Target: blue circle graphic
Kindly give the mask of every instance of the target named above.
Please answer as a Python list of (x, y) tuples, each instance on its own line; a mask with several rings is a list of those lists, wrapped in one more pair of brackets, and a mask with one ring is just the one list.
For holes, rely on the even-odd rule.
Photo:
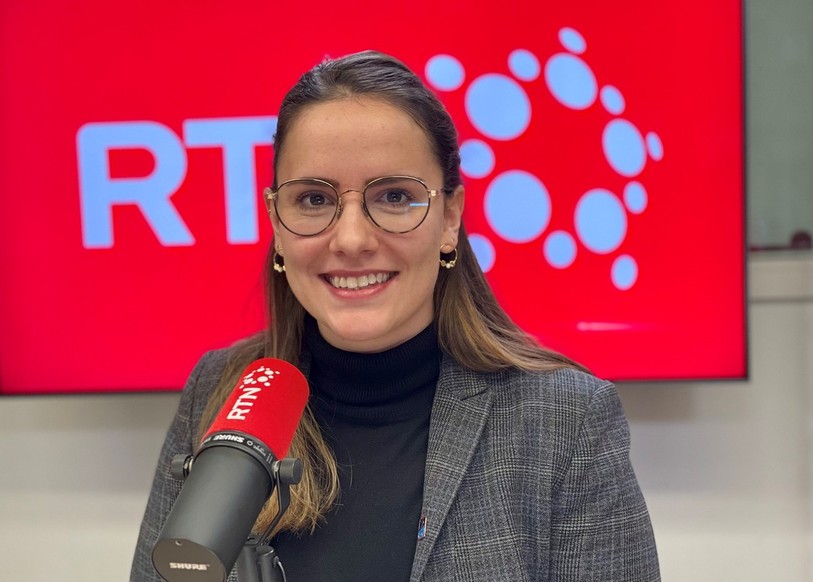
[(460, 61), (453, 57), (448, 55), (437, 55), (428, 60), (425, 69), (426, 77), (433, 86), (439, 90), (450, 91), (457, 89), (463, 84), (465, 77), (465, 73), (464, 68)]
[(508, 62), (511, 72), (518, 78), (525, 81), (532, 81), (538, 78), (541, 70), (541, 66), (539, 61), (536, 56), (529, 51), (524, 49), (517, 49), (510, 54)]
[(586, 42), (583, 36), (579, 32), (574, 29), (569, 27), (567, 27), (560, 29), (558, 36), (560, 43), (569, 51), (576, 54), (582, 54), (586, 49)]
[(647, 191), (641, 183), (636, 181), (631, 181), (624, 189), (623, 196), (625, 204), (628, 210), (635, 214), (639, 214), (644, 211), (647, 205), (648, 199)]
[(613, 263), (611, 270), (611, 278), (614, 286), (620, 290), (627, 290), (631, 288), (637, 280), (638, 274), (638, 267), (636, 261), (630, 255), (620, 255)]
[(594, 74), (585, 62), (576, 56), (564, 53), (559, 53), (550, 58), (545, 67), (545, 77), (548, 88), (557, 100), (568, 108), (579, 110), (585, 109), (594, 103), (597, 95), (597, 84)]
[(489, 272), (495, 263), (496, 255), (494, 247), (488, 238), (479, 234), (470, 234), (468, 238), (473, 251), (481, 269), (485, 273)]
[(574, 262), (576, 255), (576, 243), (572, 236), (568, 232), (559, 230), (553, 232), (546, 238), (543, 249), (544, 255), (548, 263), (555, 268), (562, 269), (568, 267)]
[(478, 131), (487, 137), (498, 140), (511, 140), (522, 134), (528, 127), (531, 117), (531, 103), (526, 93), (518, 83), (509, 77), (498, 74), (486, 74), (473, 81), (466, 92), (465, 107), (469, 118)]
[(461, 171), (466, 175), (473, 178), (481, 178), (486, 176), (492, 172), (495, 164), (495, 156), (493, 151), (487, 143), (481, 140), (475, 139), (469, 139), (460, 145), (461, 167)]
[(593, 189), (584, 194), (577, 204), (575, 210), (575, 225), (577, 234), (582, 243), (590, 250), (599, 254), (605, 254), (613, 251), (618, 248), (625, 238), (627, 229), (627, 220), (625, 210), (616, 196), (607, 190), (601, 189)]
[(621, 119), (616, 119), (609, 122), (603, 131), (602, 142), (605, 156), (611, 167), (622, 176), (631, 177), (638, 175), (643, 169), (646, 161), (646, 153), (643, 138), (637, 128), (627, 120)]
[(600, 99), (605, 109), (610, 113), (616, 115), (620, 115), (625, 110), (625, 101), (621, 93), (616, 87), (609, 85), (602, 87), (600, 94)]
[(660, 161), (663, 157), (663, 145), (659, 136), (653, 132), (649, 132), (646, 136), (646, 143), (650, 156), (656, 161)]
[(551, 214), (551, 202), (549, 194), (545, 186), (538, 178), (527, 172), (519, 170), (511, 170), (498, 175), (488, 187), (484, 199), (485, 215), (491, 227), (501, 238), (514, 243), (523, 243), (531, 241), (538, 237), (548, 225)]

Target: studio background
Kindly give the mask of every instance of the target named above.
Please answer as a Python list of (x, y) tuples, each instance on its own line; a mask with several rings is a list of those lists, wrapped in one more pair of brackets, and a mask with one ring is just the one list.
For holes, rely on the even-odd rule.
[[(750, 253), (748, 301), (750, 380), (736, 382), (623, 384), (618, 387), (631, 425), (633, 461), (651, 512), (664, 580), (682, 582), (742, 581), (813, 581), (813, 254), (803, 251)], [(0, 582), (127, 580), (135, 542), (160, 446), (178, 401), (177, 393), (2, 399), (0, 408)], [(788, 240), (790, 232), (813, 225), (813, 43), (813, 4), (808, 0), (746, 1), (746, 69), (748, 226), (751, 246), (771, 246)]]

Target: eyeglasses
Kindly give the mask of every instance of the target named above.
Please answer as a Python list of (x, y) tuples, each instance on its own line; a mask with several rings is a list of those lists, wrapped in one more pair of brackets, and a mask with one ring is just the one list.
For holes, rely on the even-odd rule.
[[(422, 180), (409, 176), (385, 176), (370, 181), (361, 192), (363, 211), (373, 224), (382, 230), (395, 234), (407, 233), (419, 227), (428, 215), (431, 200), (441, 192), (450, 193), (449, 189), (429, 189)], [(283, 226), (292, 233), (302, 236), (314, 236), (328, 229), (340, 217), (342, 210), (342, 195), (359, 190), (346, 190), (340, 193), (328, 182), (320, 179), (308, 178), (290, 180), (280, 184), (277, 189), (266, 188), (263, 193), (269, 205), (272, 200), (278, 217)]]

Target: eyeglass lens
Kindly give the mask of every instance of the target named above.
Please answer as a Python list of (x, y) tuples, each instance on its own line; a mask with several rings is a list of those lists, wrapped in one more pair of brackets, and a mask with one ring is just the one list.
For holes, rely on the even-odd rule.
[[(412, 230), (422, 223), (428, 212), (430, 195), (424, 184), (416, 179), (405, 177), (388, 177), (375, 180), (366, 187), (363, 194), (369, 218), (379, 227), (389, 232), (402, 233)], [(313, 180), (293, 180), (282, 185), (277, 192), (276, 205), (278, 215), (284, 226), (296, 234), (305, 235), (317, 234), (329, 226), (338, 212), (339, 204), (339, 195), (335, 188), (325, 182)]]

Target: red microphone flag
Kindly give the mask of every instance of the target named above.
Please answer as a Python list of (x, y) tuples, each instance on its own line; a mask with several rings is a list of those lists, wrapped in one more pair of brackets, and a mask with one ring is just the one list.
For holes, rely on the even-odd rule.
[(282, 459), (287, 455), (289, 447), (309, 396), (308, 383), (303, 374), (293, 365), (285, 361), (272, 358), (263, 358), (253, 362), (245, 369), (233, 391), (226, 401), (204, 437), (203, 442), (212, 434), (225, 431), (236, 431), (248, 434), (261, 441), (270, 448), (277, 459)]

